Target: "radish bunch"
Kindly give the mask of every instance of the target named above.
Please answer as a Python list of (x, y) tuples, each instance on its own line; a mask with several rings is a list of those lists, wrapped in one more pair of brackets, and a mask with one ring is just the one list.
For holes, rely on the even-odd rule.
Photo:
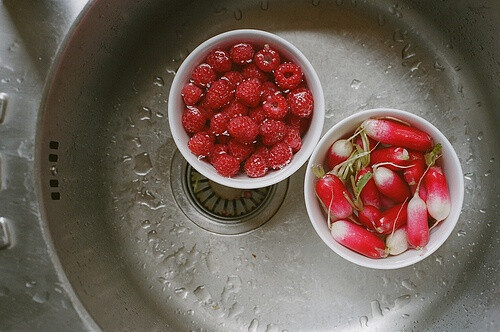
[(381, 258), (402, 253), (410, 248), (421, 249), (428, 243), (430, 230), (450, 214), (451, 202), (446, 178), (441, 167), (436, 164), (441, 154), (441, 144), (434, 144), (430, 135), (398, 119), (392, 118), (371, 118), (364, 121), (349, 138), (340, 139), (332, 144), (327, 153), (325, 163), (330, 170), (326, 174), (322, 166), (315, 166), (314, 171), (318, 179), (315, 189), (318, 198), (327, 213), (329, 226), (333, 239), (352, 250), (371, 258)]

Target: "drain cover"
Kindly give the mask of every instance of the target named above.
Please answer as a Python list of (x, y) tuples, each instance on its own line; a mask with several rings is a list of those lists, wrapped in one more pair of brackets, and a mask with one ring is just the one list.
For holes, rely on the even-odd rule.
[(288, 179), (272, 186), (255, 189), (237, 189), (224, 186), (210, 180), (198, 172), (188, 164), (177, 150), (172, 160), (171, 175), (172, 192), (177, 203), (186, 216), (198, 226), (213, 233), (227, 235), (234, 235), (248, 232), (257, 228), (265, 223), (276, 213), (284, 199), (288, 188)]

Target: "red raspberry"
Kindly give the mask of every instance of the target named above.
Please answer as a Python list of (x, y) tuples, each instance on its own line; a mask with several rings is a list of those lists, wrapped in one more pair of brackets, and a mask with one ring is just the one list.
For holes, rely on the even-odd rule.
[(222, 111), (224, 113), (230, 118), (236, 117), (239, 116), (246, 116), (248, 113), (248, 108), (237, 100), (233, 100), (230, 104), (223, 108)]
[(268, 163), (267, 159), (263, 154), (259, 153), (254, 153), (248, 158), (244, 164), (244, 170), (246, 174), (250, 177), (261, 177), (265, 175), (267, 173), (268, 169)]
[(267, 118), (266, 112), (261, 108), (263, 107), (258, 107), (250, 110), (248, 115), (253, 119), (256, 124), (261, 125), (259, 124)]
[(198, 132), (193, 135), (188, 142), (188, 147), (191, 151), (194, 154), (200, 158), (204, 158), (210, 154), (214, 147), (214, 141), (215, 141), (214, 137), (206, 132)]
[(229, 118), (225, 113), (221, 112), (216, 114), (210, 119), (210, 132), (211, 132), (216, 135), (220, 135), (225, 132), (226, 132), (228, 123), (229, 122)]
[(243, 82), (237, 86), (236, 91), (236, 98), (246, 105), (250, 107), (255, 107), (259, 104), (260, 100), (261, 90), (261, 85), (258, 79), (253, 78)]
[(269, 151), (267, 147), (263, 145), (259, 145), (255, 150), (254, 154), (261, 154), (266, 160), (267, 162), (268, 156)]
[(310, 117), (313, 111), (314, 106), (314, 102), (312, 92), (306, 88), (300, 87), (293, 90), (288, 94), (287, 98), (290, 108), (291, 113), (302, 118), (306, 118)]
[(288, 128), (287, 133), (283, 141), (289, 146), (292, 148), (292, 152), (295, 153), (299, 151), (302, 145), (302, 142), (299, 130), (296, 128), (290, 128), (292, 127)]
[(268, 81), (264, 82), (263, 82), (261, 86), (262, 93), (261, 100), (265, 100), (268, 96), (270, 96), (274, 95), (280, 91), (278, 87), (272, 82)]
[(206, 59), (206, 61), (215, 71), (219, 73), (223, 73), (231, 70), (232, 64), (229, 54), (227, 51), (220, 49), (213, 49), (208, 55)]
[(289, 107), (287, 102), (285, 98), (280, 94), (276, 94), (268, 97), (262, 104), (263, 111), (264, 110), (269, 118), (276, 119), (283, 119), (287, 115)]
[(247, 43), (241, 43), (234, 45), (230, 50), (230, 55), (234, 63), (241, 64), (243, 64), (251, 62), (254, 55), (254, 51), (253, 46)]
[(274, 72), (275, 80), (276, 84), (281, 88), (286, 90), (294, 88), (302, 82), (302, 72), (300, 67), (292, 63), (288, 62), (280, 65), (278, 67)]
[(234, 139), (230, 139), (227, 146), (228, 146), (229, 152), (232, 156), (233, 156), (240, 162), (241, 162), (245, 160), (254, 152), (254, 148), (253, 144), (244, 144), (239, 142)]
[(207, 105), (213, 109), (218, 109), (230, 103), (233, 98), (234, 94), (234, 88), (232, 84), (228, 80), (224, 79), (219, 79), (214, 82), (209, 88), (206, 94)]
[(184, 111), (182, 117), (182, 124), (185, 130), (189, 133), (194, 133), (202, 131), (204, 127), (206, 122), (206, 118), (204, 114), (200, 110), (200, 108), (193, 106), (188, 106)]
[(214, 160), (213, 160), (212, 164), (220, 175), (227, 177), (231, 177), (237, 174), (239, 170), (240, 166), (240, 164), (236, 158), (228, 154), (222, 154)]
[(293, 155), (292, 150), (286, 143), (282, 142), (278, 142), (270, 148), (268, 160), (269, 160), (269, 164), (272, 169), (280, 169), (286, 166), (291, 160)]
[(208, 107), (202, 107), (201, 102), (198, 107), (199, 107), (200, 112), (205, 115), (206, 119), (211, 119), (217, 112), (212, 109)]
[(189, 83), (185, 85), (181, 91), (181, 95), (183, 98), (185, 104), (189, 106), (196, 104), (201, 98), (203, 93), (203, 91), (198, 87), (192, 83)]
[(308, 118), (302, 118), (295, 115), (291, 113), (289, 113), (286, 121), (289, 127), (295, 128), (298, 129), (301, 135), (305, 134), (308, 128), (310, 123), (310, 119)]
[(211, 152), (210, 157), (210, 161), (212, 164), (215, 160), (217, 158), (221, 155), (223, 154), (227, 154), (228, 152), (228, 146), (225, 144), (215, 144), (214, 147)]
[(257, 52), (254, 57), (254, 62), (258, 68), (265, 72), (270, 72), (276, 69), (280, 63), (280, 57), (278, 52), (270, 47), (268, 44), (265, 44), (263, 49)]
[(228, 80), (235, 86), (236, 86), (242, 82), (244, 81), (243, 77), (241, 73), (237, 71), (228, 71), (230, 72), (226, 72), (223, 76), (224, 77)]
[(258, 79), (261, 83), (269, 80), (268, 76), (262, 71), (253, 63), (251, 63), (244, 66), (241, 72), (242, 75), (245, 80), (249, 79), (254, 78)]
[(259, 132), (261, 136), (262, 143), (266, 145), (273, 145), (278, 142), (282, 140), (285, 136), (287, 131), (287, 127), (283, 121), (270, 119), (267, 119), (261, 123), (259, 128)]
[(246, 116), (239, 116), (241, 117), (236, 117), (230, 120), (228, 126), (228, 131), (231, 136), (237, 140), (242, 143), (250, 143), (255, 140), (259, 133), (259, 127), (250, 117)]
[(201, 87), (205, 87), (210, 86), (210, 84), (216, 80), (216, 74), (212, 67), (209, 65), (205, 63), (198, 65), (192, 72), (192, 77), (194, 84)]

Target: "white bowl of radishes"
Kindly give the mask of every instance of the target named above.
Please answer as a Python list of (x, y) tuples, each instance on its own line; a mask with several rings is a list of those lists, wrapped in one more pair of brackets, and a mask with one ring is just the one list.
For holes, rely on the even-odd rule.
[(169, 122), (172, 136), (179, 150), (190, 165), (211, 180), (229, 187), (245, 189), (262, 188), (282, 181), (299, 169), (308, 159), (321, 135), (324, 119), (324, 97), (320, 81), (313, 67), (304, 55), (293, 45), (281, 37), (265, 31), (245, 29), (226, 32), (210, 38), (194, 49), (184, 61), (177, 72), (171, 86), (168, 104)]
[(305, 175), (305, 203), (312, 225), (322, 240), (334, 251), (345, 259), (362, 266), (379, 269), (395, 269), (411, 265), (429, 256), (442, 245), (454, 229), (461, 211), (464, 194), (464, 186), (461, 166), (456, 153), (447, 138), (431, 123), (412, 113), (394, 109), (379, 108), (356, 113), (341, 121), (329, 130), (320, 141), (311, 155)]

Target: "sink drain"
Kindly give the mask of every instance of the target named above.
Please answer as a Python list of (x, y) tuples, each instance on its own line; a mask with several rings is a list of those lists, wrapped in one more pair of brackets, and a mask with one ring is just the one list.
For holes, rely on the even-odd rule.
[(198, 226), (213, 233), (227, 235), (234, 235), (248, 232), (257, 228), (265, 223), (274, 215), (281, 205), (285, 197), (288, 186), (288, 179), (275, 185), (256, 189), (237, 189), (224, 186), (210, 180), (198, 172), (187, 163), (177, 150), (172, 158), (171, 177), (172, 192), (177, 203), (185, 215)]

